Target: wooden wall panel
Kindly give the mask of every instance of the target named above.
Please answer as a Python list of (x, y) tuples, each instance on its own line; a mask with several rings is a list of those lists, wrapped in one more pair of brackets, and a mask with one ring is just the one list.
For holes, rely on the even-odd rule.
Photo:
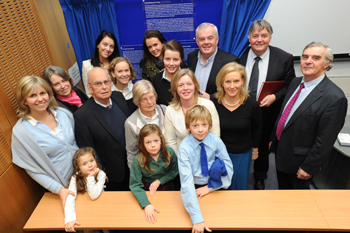
[[(67, 71), (76, 61), (75, 53), (71, 43), (69, 35), (67, 30), (63, 12), (60, 4), (58, 0), (34, 0), (37, 11), (47, 38), (47, 41), (49, 45), (50, 52), (53, 58), (53, 64), (62, 68)], [(67, 43), (69, 44), (70, 48), (67, 48)]]
[(0, 111), (0, 162), (0, 177), (2, 176), (12, 163), (11, 146), (11, 138), (12, 128), (6, 116), (4, 111)]
[(16, 1), (0, 1), (0, 82), (0, 103), (6, 113), (11, 124), (13, 125), (17, 122), (17, 118), (16, 114), (17, 104), (15, 100), (14, 93), (18, 79), (26, 75), (33, 75), (41, 76), (44, 68), (52, 63), (52, 58), (49, 53), (48, 46), (44, 38), (40, 23), (33, 1), (27, 0), (20, 0)]
[(42, 188), (33, 180), (28, 176), (24, 170), (20, 168), (15, 165), (11, 165), (4, 175), (0, 178), (0, 198), (1, 202), (0, 213), (0, 231), (8, 233), (11, 232), (16, 233), (23, 232), (23, 228), (26, 222), (44, 193)]
[(15, 91), (18, 79), (26, 75), (33, 75), (41, 76), (44, 68), (52, 63), (53, 60), (49, 52), (48, 46), (43, 31), (33, 0), (0, 0), (0, 198), (1, 202), (0, 207), (0, 232), (23, 232), (22, 228), (34, 209), (43, 194), (43, 188), (30, 178), (24, 170), (12, 164), (11, 145), (11, 130), (18, 119), (16, 114), (17, 104), (15, 98)]

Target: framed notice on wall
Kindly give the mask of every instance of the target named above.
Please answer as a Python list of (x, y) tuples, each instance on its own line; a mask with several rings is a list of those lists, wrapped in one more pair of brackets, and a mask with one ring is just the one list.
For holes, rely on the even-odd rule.
[(223, 0), (160, 0), (115, 0), (115, 10), (117, 19), (121, 49), (122, 55), (130, 60), (137, 74), (137, 79), (142, 79), (139, 63), (142, 59), (143, 53), (142, 46), (144, 33), (150, 29), (157, 29), (164, 35), (167, 41), (174, 39), (178, 40), (183, 46), (185, 54), (185, 61), (187, 58), (187, 54), (198, 47), (195, 40), (195, 30), (198, 25), (204, 22), (209, 22), (215, 24), (220, 29)]
[(144, 21), (146, 30), (152, 29), (156, 29), (162, 32), (165, 37), (175, 39), (179, 41), (195, 39), (195, 25), (194, 27), (195, 19), (195, 0), (164, 0), (158, 1), (148, 0), (144, 0), (143, 3), (144, 17)]

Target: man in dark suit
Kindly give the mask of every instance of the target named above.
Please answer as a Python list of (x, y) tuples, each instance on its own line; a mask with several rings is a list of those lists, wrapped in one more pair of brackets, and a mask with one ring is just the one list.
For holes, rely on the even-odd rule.
[(262, 111), (262, 120), (263, 124), (262, 129), (262, 134), (258, 154), (253, 154), (253, 158), (257, 158), (254, 162), (254, 174), (255, 182), (254, 189), (265, 189), (265, 185), (264, 180), (266, 179), (269, 166), (269, 150), (268, 146), (271, 133), (280, 110), (281, 104), (284, 98), (287, 89), (290, 82), (295, 76), (293, 57), (292, 55), (278, 48), (269, 45), (273, 31), (271, 25), (266, 21), (262, 19), (260, 20), (254, 21), (249, 30), (249, 41), (251, 46), (246, 49), (240, 60), (242, 65), (246, 67), (247, 75), (247, 85), (249, 85), (250, 96), (257, 98), (258, 93), (263, 82), (268, 81), (285, 81), (285, 83), (281, 90), (273, 94), (266, 96), (259, 104)]
[(320, 42), (313, 42), (306, 46), (301, 57), (301, 70), (305, 77), (294, 78), (290, 84), (283, 102), (282, 109), (275, 127), (273, 141), (271, 149), (276, 155), (276, 166), (279, 189), (309, 189), (309, 180), (320, 171), (327, 160), (339, 132), (343, 126), (345, 120), (347, 109), (347, 99), (342, 90), (331, 81), (328, 78), (324, 73), (332, 68), (333, 55), (331, 49), (326, 45)]
[(235, 62), (239, 63), (239, 58), (234, 55), (225, 52), (221, 50), (217, 47), (219, 39), (217, 27), (210, 23), (202, 23), (197, 27), (196, 32), (196, 41), (199, 48), (195, 50), (188, 54), (187, 60), (188, 66), (195, 74), (199, 82), (200, 86), (200, 92), (205, 98), (209, 99), (209, 95), (217, 92), (216, 81), (216, 77), (221, 68), (225, 65), (230, 62)]
[(88, 88), (93, 96), (87, 101), (74, 113), (75, 123), (75, 135), (78, 147), (91, 147), (95, 149), (108, 178), (108, 183), (106, 183), (106, 190), (111, 191), (128, 191), (129, 171), (127, 164), (125, 145), (125, 137), (124, 122), (130, 114), (128, 106), (121, 92), (111, 92), (111, 86), (112, 84), (107, 72), (103, 69), (98, 67), (91, 70), (88, 74)]

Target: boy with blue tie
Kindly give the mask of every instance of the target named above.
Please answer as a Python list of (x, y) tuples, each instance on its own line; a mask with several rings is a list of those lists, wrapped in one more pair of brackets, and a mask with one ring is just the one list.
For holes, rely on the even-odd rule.
[(209, 193), (222, 188), (226, 189), (230, 186), (233, 173), (233, 167), (225, 146), (221, 139), (208, 132), (212, 125), (212, 120), (210, 112), (206, 107), (199, 105), (195, 105), (186, 111), (185, 120), (186, 127), (190, 134), (181, 143), (178, 150), (178, 159), (179, 173), (181, 181), (181, 195), (184, 206), (189, 214), (193, 225), (192, 233), (201, 233), (205, 230), (212, 232), (205, 223), (200, 209), (198, 199)]

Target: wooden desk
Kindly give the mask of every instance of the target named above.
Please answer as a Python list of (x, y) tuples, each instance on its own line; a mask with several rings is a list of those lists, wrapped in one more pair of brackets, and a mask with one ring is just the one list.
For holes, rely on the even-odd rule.
[[(350, 191), (342, 190), (265, 190), (261, 191), (216, 191), (206, 196), (199, 201), (206, 224), (213, 230), (286, 230), (333, 231), (337, 230), (350, 231)], [(150, 202), (161, 211), (157, 216), (158, 221), (154, 224), (147, 223), (144, 218), (144, 213), (131, 192), (103, 192), (97, 201), (91, 201), (87, 194), (78, 196), (76, 204), (76, 211), (78, 220), (82, 225), (76, 229), (104, 229), (157, 230), (163, 229), (168, 230), (190, 230), (192, 226), (189, 216), (182, 204), (180, 193), (176, 191), (170, 192), (164, 191), (152, 196), (148, 195)], [(64, 215), (58, 196), (50, 193), (46, 192), (23, 229), (27, 231), (42, 230), (64, 230)]]
[(350, 231), (350, 190), (310, 190), (315, 199), (330, 228), (336, 230), (346, 231)]

